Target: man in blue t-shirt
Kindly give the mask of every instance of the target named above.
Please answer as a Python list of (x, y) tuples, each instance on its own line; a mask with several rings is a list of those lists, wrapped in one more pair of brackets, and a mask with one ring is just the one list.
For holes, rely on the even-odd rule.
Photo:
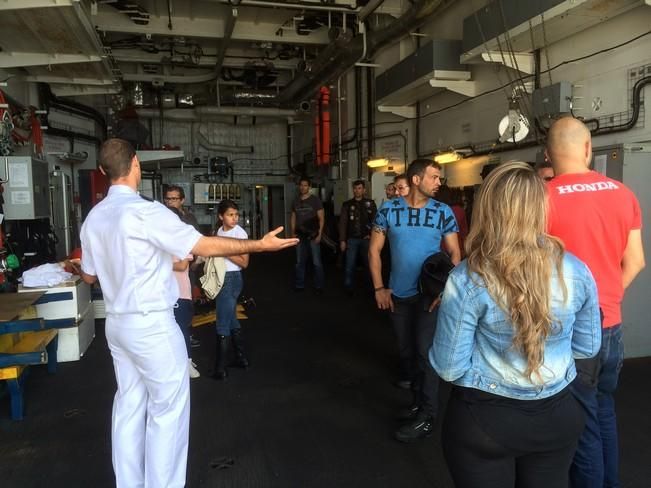
[[(432, 343), (436, 323), (439, 298), (427, 303), (417, 287), (423, 264), (428, 257), (440, 251), (444, 241), (453, 263), (458, 264), (461, 257), (457, 235), (458, 227), (451, 207), (432, 199), (441, 184), (441, 169), (439, 164), (429, 159), (416, 159), (407, 170), (407, 181), (410, 186), (409, 194), (384, 203), (378, 211), (375, 220), (369, 248), (369, 264), (374, 286), (376, 302), (380, 309), (390, 310), (392, 323), (398, 340), (402, 379), (410, 380), (414, 398), (413, 404), (399, 413), (398, 417), (408, 422), (396, 431), (396, 439), (405, 442), (413, 441), (430, 435), (433, 430), (437, 411), (439, 378), (428, 362), (428, 351)], [(388, 237), (391, 251), (391, 268), (388, 288), (383, 285), (381, 251)]]

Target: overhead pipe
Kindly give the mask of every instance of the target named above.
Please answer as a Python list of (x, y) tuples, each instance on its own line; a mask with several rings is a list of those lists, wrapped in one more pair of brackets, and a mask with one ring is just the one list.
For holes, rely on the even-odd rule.
[(196, 84), (209, 82), (217, 79), (218, 75), (216, 71), (212, 70), (201, 74), (187, 75), (164, 75), (156, 74), (134, 73), (130, 74), (125, 72), (122, 77), (124, 81), (139, 82), (164, 83)]
[(362, 111), (362, 71), (360, 67), (355, 67), (355, 75), (354, 79), (355, 83), (355, 108), (356, 126), (355, 137), (357, 146), (356, 149), (358, 166), (357, 177), (361, 178), (363, 169), (361, 148), (362, 144), (362, 128), (363, 124)]
[(105, 139), (107, 134), (107, 124), (103, 115), (95, 109), (89, 106), (70, 100), (60, 98), (53, 94), (49, 85), (45, 83), (40, 83), (39, 88), (41, 101), (45, 106), (46, 110), (52, 108), (95, 121), (100, 127), (102, 131), (102, 139)]
[(298, 116), (298, 111), (291, 109), (284, 109), (264, 107), (214, 106), (204, 106), (191, 109), (169, 109), (165, 110), (140, 108), (135, 110), (140, 118), (157, 119), (162, 118), (171, 120), (188, 121), (200, 121), (212, 116), (218, 116), (222, 115), (233, 116), (239, 116), (246, 115), (250, 116), (269, 117), (284, 118)]
[(368, 155), (371, 156), (375, 156), (375, 110), (374, 75), (374, 71), (372, 67), (366, 67), (366, 73), (367, 91), (366, 95), (367, 111), (367, 123)]
[[(305, 70), (295, 75), (294, 80), (284, 87), (281, 91), (278, 97), (278, 101), (282, 104), (294, 104), (296, 100), (304, 100), (310, 98), (314, 91), (329, 78), (329, 72), (333, 66), (339, 66), (345, 63), (348, 56), (349, 47), (354, 41), (354, 37), (350, 30), (345, 31), (341, 31), (338, 37), (323, 50), (316, 60), (312, 61)], [(346, 70), (341, 70), (342, 74)]]
[(216, 0), (220, 3), (235, 6), (251, 6), (273, 8), (295, 9), (306, 10), (332, 12), (338, 12), (355, 13), (361, 10), (357, 6), (357, 2), (350, 2), (356, 6), (342, 6), (318, 4), (295, 0), (290, 0), (282, 2), (277, 1), (255, 0)]
[(365, 21), (385, 0), (370, 0), (358, 13), (358, 17), (361, 22)]
[(233, 146), (229, 145), (217, 144), (210, 143), (208, 139), (201, 131), (197, 129), (196, 133), (198, 144), (204, 148), (210, 150), (210, 151), (225, 152), (233, 154), (250, 154), (254, 152), (254, 146)]
[(641, 96), (642, 89), (647, 85), (651, 84), (651, 76), (642, 78), (636, 82), (633, 88), (633, 112), (630, 119), (625, 123), (613, 126), (597, 128), (597, 129), (591, 132), (593, 136), (627, 131), (635, 127), (639, 118), (641, 106), (642, 105)]
[(234, 29), (238, 14), (237, 8), (232, 8), (230, 14), (226, 20), (225, 25), (224, 34), (220, 42), (217, 54), (217, 60), (215, 66), (215, 72), (220, 73), (222, 68), (226, 53), (226, 51), (231, 41)]
[(71, 140), (73, 139), (80, 140), (92, 143), (97, 147), (101, 146), (102, 142), (100, 139), (94, 136), (82, 133), (71, 131), (50, 126), (45, 130), (45, 134), (49, 136), (60, 137), (65, 138)]
[(322, 163), (322, 151), (321, 128), (321, 97), (319, 96), (316, 113), (314, 119), (314, 138), (315, 144), (316, 166), (320, 166)]
[(319, 86), (343, 74), (363, 57), (371, 58), (381, 49), (390, 43), (396, 41), (419, 27), (434, 13), (450, 6), (456, 0), (414, 0), (411, 7), (400, 17), (386, 27), (379, 30), (360, 34), (356, 36), (343, 49), (339, 49), (335, 56), (324, 56), (325, 52), (312, 64), (316, 67), (311, 73), (304, 72), (297, 75), (292, 82), (283, 89), (279, 96), (279, 101), (284, 104), (289, 104), (295, 101), (304, 99), (312, 95)]
[(343, 140), (342, 115), (341, 111), (342, 109), (341, 80), (341, 76), (337, 80), (337, 127), (338, 135), (337, 139), (338, 151), (338, 164), (339, 170), (338, 179), (343, 179), (343, 157), (342, 138)]
[(294, 167), (294, 126), (293, 121), (288, 120), (287, 125), (287, 162), (289, 173), (295, 175), (299, 173)]
[(306, 65), (306, 69), (301, 73), (310, 79), (318, 82), (323, 66), (323, 62), (319, 60), (325, 60), (325, 63), (334, 63), (344, 54), (347, 47), (353, 40), (354, 33), (349, 30), (338, 30), (333, 32), (333, 38), (331, 43), (326, 46), (319, 56), (318, 60), (310, 63)]

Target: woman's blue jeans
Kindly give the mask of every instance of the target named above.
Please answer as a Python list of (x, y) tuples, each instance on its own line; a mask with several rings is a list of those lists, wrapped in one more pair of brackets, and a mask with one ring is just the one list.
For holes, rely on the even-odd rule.
[(194, 312), (193, 301), (189, 299), (179, 299), (174, 307), (174, 313), (175, 319), (183, 334), (188, 354), (190, 358), (190, 330), (192, 326), (192, 320)]
[(243, 287), (243, 281), (241, 271), (231, 271), (225, 273), (224, 284), (216, 298), (216, 312), (217, 316), (216, 325), (217, 335), (230, 336), (232, 330), (240, 328), (240, 324), (237, 318), (236, 312), (237, 302)]

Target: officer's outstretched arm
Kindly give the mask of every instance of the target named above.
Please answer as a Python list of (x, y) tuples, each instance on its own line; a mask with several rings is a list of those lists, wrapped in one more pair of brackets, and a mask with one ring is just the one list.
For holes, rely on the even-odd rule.
[(294, 238), (284, 239), (276, 236), (283, 231), (283, 227), (279, 227), (269, 233), (259, 240), (247, 240), (224, 237), (212, 236), (204, 236), (200, 238), (191, 251), (194, 255), (207, 257), (214, 256), (220, 256), (225, 257), (253, 253), (275, 251), (294, 246), (298, 244), (298, 239)]

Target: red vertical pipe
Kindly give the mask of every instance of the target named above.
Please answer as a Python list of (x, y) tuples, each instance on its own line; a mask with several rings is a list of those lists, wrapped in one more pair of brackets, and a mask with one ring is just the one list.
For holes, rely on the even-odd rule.
[(326, 165), (330, 164), (330, 157), (331, 127), (329, 103), (330, 95), (330, 88), (323, 86), (320, 91), (321, 95), (321, 122), (322, 136), (321, 140), (322, 154), (322, 164)]
[(321, 102), (320, 97), (317, 101), (317, 111), (315, 117), (315, 133), (316, 165), (319, 166), (322, 164), (322, 153), (321, 130)]

